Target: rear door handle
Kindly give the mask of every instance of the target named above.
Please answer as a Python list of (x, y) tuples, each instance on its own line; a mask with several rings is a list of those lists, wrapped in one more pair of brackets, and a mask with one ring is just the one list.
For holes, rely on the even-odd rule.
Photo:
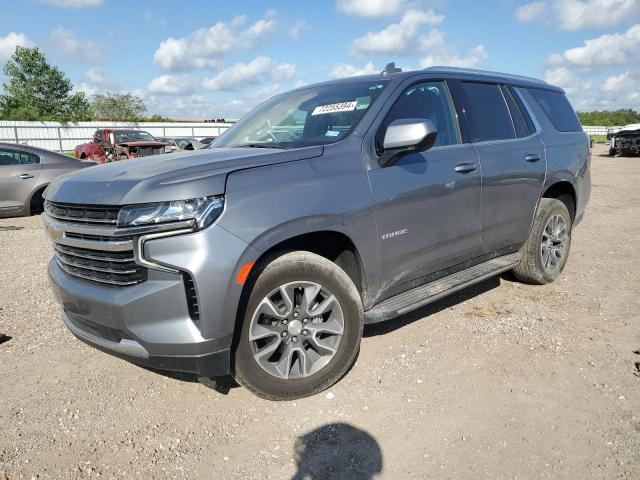
[(475, 171), (477, 167), (475, 163), (465, 163), (455, 166), (454, 170), (459, 173), (469, 173)]
[(34, 177), (33, 175), (26, 173), (19, 175), (19, 178), (26, 180), (27, 179), (33, 179)]
[(536, 162), (540, 160), (540, 156), (536, 154), (528, 154), (524, 157), (525, 159), (525, 161), (532, 163)]

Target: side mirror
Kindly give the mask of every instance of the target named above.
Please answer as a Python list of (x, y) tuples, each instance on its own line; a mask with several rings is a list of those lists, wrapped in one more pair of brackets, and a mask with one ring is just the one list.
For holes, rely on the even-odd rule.
[(432, 147), (437, 137), (437, 129), (430, 119), (399, 119), (392, 122), (388, 125), (384, 136), (382, 156), (379, 163), (384, 167), (393, 165), (405, 154), (413, 152), (425, 151)]

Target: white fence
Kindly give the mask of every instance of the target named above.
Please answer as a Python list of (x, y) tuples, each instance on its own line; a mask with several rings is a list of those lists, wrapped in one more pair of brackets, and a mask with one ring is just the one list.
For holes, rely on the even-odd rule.
[(606, 135), (609, 129), (613, 129), (614, 131), (618, 131), (618, 130), (623, 127), (615, 126), (617, 127), (595, 126), (583, 126), (583, 130), (588, 134), (591, 135)]
[(83, 122), (63, 124), (56, 122), (6, 121), (0, 121), (0, 142), (19, 143), (61, 152), (62, 151), (73, 151), (76, 145), (90, 141), (95, 130), (101, 128), (132, 128), (144, 130), (157, 137), (169, 136), (201, 138), (211, 136), (218, 136), (233, 124), (227, 123), (173, 123), (151, 122), (132, 123), (118, 122)]

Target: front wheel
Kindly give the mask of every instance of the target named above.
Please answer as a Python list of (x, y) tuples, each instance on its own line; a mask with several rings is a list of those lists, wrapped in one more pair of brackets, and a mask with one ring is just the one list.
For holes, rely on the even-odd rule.
[(363, 312), (359, 293), (349, 276), (333, 262), (313, 253), (298, 251), (284, 254), (269, 263), (258, 277), (250, 294), (235, 355), (235, 379), (261, 397), (272, 400), (289, 400), (313, 395), (329, 387), (339, 380), (353, 363), (358, 352), (363, 329)]
[(571, 216), (565, 204), (560, 200), (549, 198), (542, 198), (538, 207), (534, 223), (528, 238), (521, 249), (522, 257), (519, 264), (514, 268), (513, 272), (518, 279), (529, 283), (540, 284), (549, 283), (557, 279), (566, 264), (569, 253), (571, 241)]

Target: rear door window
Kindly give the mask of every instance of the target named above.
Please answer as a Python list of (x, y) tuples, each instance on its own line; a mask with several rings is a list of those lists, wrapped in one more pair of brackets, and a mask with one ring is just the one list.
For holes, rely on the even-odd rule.
[(31, 153), (17, 150), (5, 149), (0, 149), (0, 165), (18, 165), (39, 164), (40, 160), (38, 156)]
[(470, 142), (478, 142), (511, 139), (515, 138), (515, 131), (508, 108), (500, 88), (497, 84), (469, 82), (462, 82), (462, 91), (464, 95), (464, 104), (470, 132)]
[(549, 91), (536, 89), (529, 89), (529, 91), (556, 129), (561, 132), (581, 132), (582, 128), (576, 114), (563, 93)]

